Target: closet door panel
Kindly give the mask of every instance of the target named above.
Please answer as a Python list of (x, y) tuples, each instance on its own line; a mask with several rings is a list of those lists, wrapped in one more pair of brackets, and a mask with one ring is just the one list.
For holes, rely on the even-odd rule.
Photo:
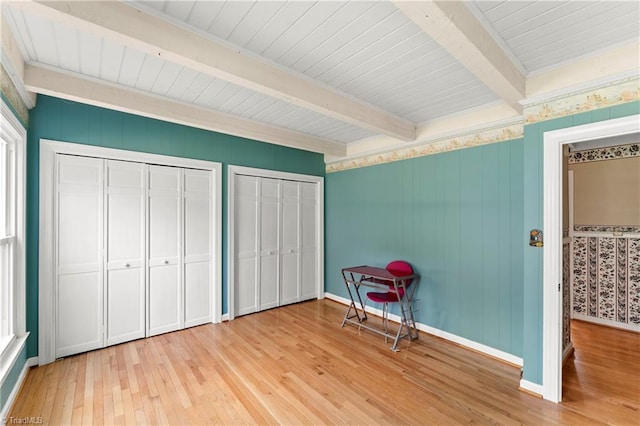
[(280, 181), (276, 179), (260, 178), (261, 193), (260, 202), (260, 239), (259, 296), (260, 296), (258, 309), (261, 310), (272, 308), (278, 306), (279, 302), (279, 228), (279, 211)]
[(235, 263), (234, 277), (235, 281), (234, 294), (234, 313), (238, 316), (254, 312), (258, 310), (258, 240), (257, 236), (258, 226), (258, 177), (237, 175), (234, 182), (235, 194), (234, 223), (235, 233), (234, 237)]
[(210, 287), (210, 262), (193, 262), (189, 263), (185, 263), (185, 327), (189, 327), (206, 323), (211, 322), (212, 318), (212, 312)]
[(280, 305), (284, 305), (297, 302), (299, 301), (300, 265), (300, 200), (299, 193), (300, 183), (291, 181), (282, 181), (282, 190), (281, 207), (282, 211), (281, 224), (281, 236), (282, 240), (280, 286)]
[(145, 179), (146, 165), (139, 163), (109, 160), (107, 164), (107, 228), (106, 232), (107, 246), (107, 345), (113, 345), (145, 336), (145, 240)]
[(182, 271), (181, 266), (182, 261), (181, 246), (182, 237), (181, 192), (181, 169), (177, 168), (161, 166), (149, 166), (148, 215), (148, 250), (149, 254), (148, 265), (149, 270), (148, 293), (148, 326), (147, 335), (154, 335), (184, 328)]
[(97, 348), (104, 347), (103, 330), (104, 301), (103, 288), (103, 160), (91, 158), (61, 155), (57, 156), (57, 183), (56, 218), (57, 235), (56, 326), (56, 356), (60, 357)]
[(177, 303), (177, 300), (181, 300), (181, 293), (179, 290), (179, 265), (175, 264), (171, 265), (161, 265), (151, 268), (149, 280), (150, 284), (149, 304), (148, 308), (149, 310), (150, 326), (149, 335), (154, 335), (176, 330), (183, 328), (180, 321), (181, 313), (181, 303)]
[(79, 273), (60, 275), (58, 282), (58, 307), (57, 326), (58, 330), (57, 343), (57, 357), (62, 357), (103, 347), (103, 295), (102, 272), (91, 272), (89, 273)]
[(207, 171), (185, 169), (183, 173), (184, 177), (184, 259), (185, 307), (185, 326), (194, 326), (212, 321), (211, 278), (211, 243), (212, 239), (211, 230), (211, 173)]
[(107, 274), (108, 285), (107, 290), (107, 345), (113, 345), (132, 340), (145, 337), (145, 315), (144, 268), (140, 267), (109, 270)]
[(317, 265), (318, 245), (318, 227), (319, 225), (317, 217), (317, 185), (313, 183), (306, 183), (301, 183), (301, 258), (300, 287), (301, 291), (300, 300), (305, 300), (312, 299), (317, 297), (317, 272), (319, 265)]
[(235, 264), (235, 277), (236, 285), (234, 294), (235, 306), (235, 315), (238, 316), (252, 313), (257, 311), (257, 301), (258, 297), (257, 292), (258, 289), (256, 284), (257, 280), (257, 260), (254, 256), (253, 258), (237, 258)]
[(260, 264), (259, 289), (259, 298), (260, 296), (258, 310), (263, 310), (272, 308), (278, 306), (278, 257), (276, 253), (272, 255), (261, 256)]

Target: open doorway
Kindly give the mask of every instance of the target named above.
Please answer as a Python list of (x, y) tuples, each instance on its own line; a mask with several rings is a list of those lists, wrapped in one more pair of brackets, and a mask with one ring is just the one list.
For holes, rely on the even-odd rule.
[(543, 136), (543, 160), (544, 206), (543, 221), (546, 233), (546, 241), (543, 257), (543, 397), (548, 400), (558, 402), (562, 400), (562, 356), (563, 352), (562, 337), (563, 300), (562, 295), (562, 284), (563, 261), (562, 250), (563, 228), (563, 179), (562, 172), (563, 146), (613, 137), (619, 137), (640, 132), (640, 114), (570, 128), (546, 132)]
[(619, 136), (563, 146), (565, 171), (563, 178), (563, 325), (562, 405), (578, 410), (586, 404), (599, 406), (593, 415), (602, 422), (622, 424), (633, 423), (637, 418), (637, 410), (640, 405), (640, 381), (628, 381), (628, 377), (640, 377), (640, 366), (637, 362), (637, 353), (640, 348), (640, 302), (637, 295), (640, 288), (640, 156), (639, 149), (640, 133)]

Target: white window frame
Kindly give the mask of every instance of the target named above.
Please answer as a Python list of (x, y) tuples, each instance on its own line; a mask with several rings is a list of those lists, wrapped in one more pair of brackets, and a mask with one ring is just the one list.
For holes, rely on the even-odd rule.
[(8, 297), (8, 308), (9, 312), (6, 337), (0, 339), (0, 387), (2, 385), (12, 369), (27, 340), (26, 324), (25, 293), (26, 289), (25, 278), (25, 222), (26, 212), (25, 205), (26, 183), (26, 130), (6, 103), (1, 99), (0, 104), (0, 110), (2, 133), (8, 135), (11, 141), (14, 154), (15, 173), (11, 173), (11, 191), (15, 191), (13, 197), (15, 204), (13, 208), (13, 225), (12, 235), (8, 238), (1, 238), (3, 245), (12, 244), (13, 257), (10, 287), (2, 290), (4, 297)]

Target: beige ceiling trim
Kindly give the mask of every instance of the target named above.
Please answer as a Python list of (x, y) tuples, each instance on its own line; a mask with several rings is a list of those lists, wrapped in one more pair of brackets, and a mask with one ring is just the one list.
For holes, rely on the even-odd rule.
[(346, 148), (344, 144), (315, 137), (310, 135), (273, 126), (219, 112), (213, 111), (141, 92), (113, 84), (109, 84), (96, 80), (35, 65), (26, 65), (24, 85), (30, 90), (39, 93), (133, 114), (251, 139), (304, 150), (339, 156), (346, 156)]
[(537, 101), (531, 102), (523, 102), (525, 106), (525, 122), (529, 124), (603, 108), (640, 100), (640, 78), (638, 74), (624, 79), (607, 83), (598, 87), (594, 87)]
[(29, 114), (27, 106), (22, 99), (5, 69), (4, 64), (0, 64), (0, 91), (7, 100), (21, 120), (25, 125), (28, 124)]
[[(440, 139), (460, 135), (461, 123), (464, 123), (464, 130), (467, 134), (477, 129), (486, 129), (489, 123), (495, 127), (502, 123), (509, 123), (522, 118), (503, 102), (498, 101), (488, 105), (463, 111), (419, 124), (417, 130), (417, 145), (423, 141)], [(408, 147), (395, 140), (384, 135), (380, 135), (347, 144), (347, 157), (354, 157), (365, 156), (370, 153), (403, 148)], [(341, 160), (328, 158), (327, 162)]]
[(356, 158), (351, 158), (346, 160), (333, 162), (326, 165), (326, 173), (330, 173), (365, 167), (437, 154), (450, 151), (495, 143), (521, 138), (523, 137), (523, 126), (522, 122), (517, 122), (509, 125), (490, 128), (486, 128), (482, 130), (453, 137), (448, 137), (424, 142), (423, 144), (407, 148), (378, 153)]
[(214, 40), (210, 37), (173, 24), (121, 2), (78, 2), (68, 1), (42, 2), (27, 1), (14, 3), (15, 6), (94, 34), (203, 73), (258, 92), (360, 127), (406, 141), (415, 141), (415, 124), (343, 93), (312, 81), (296, 73), (290, 72)]
[(0, 6), (0, 30), (1, 52), (0, 61), (17, 94), (25, 105), (25, 107), (29, 109), (34, 107), (36, 103), (36, 95), (27, 91), (22, 84), (24, 73), (24, 61), (18, 44), (10, 28)]
[(507, 104), (518, 114), (522, 114), (522, 107), (519, 102), (525, 97), (525, 78), (523, 74), (468, 8), (460, 1), (394, 1), (395, 6), (446, 50)]
[[(626, 78), (570, 93), (563, 93), (558, 96), (523, 102), (525, 109), (525, 119), (521, 118), (504, 125), (495, 125), (490, 128), (471, 130), (467, 129), (465, 133), (423, 140), (419, 145), (403, 148), (390, 148), (346, 159), (328, 159), (325, 172), (329, 173), (381, 164), (471, 147), (500, 142), (523, 137), (524, 125), (530, 124), (579, 113), (623, 104), (640, 100), (640, 77), (635, 75)], [(470, 123), (463, 114), (449, 117), (434, 126), (455, 129), (454, 123)]]

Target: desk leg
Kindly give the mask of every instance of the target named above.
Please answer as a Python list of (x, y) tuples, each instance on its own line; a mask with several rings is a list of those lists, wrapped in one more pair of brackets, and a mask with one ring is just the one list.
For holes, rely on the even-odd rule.
[[(408, 298), (405, 291), (405, 296), (400, 300), (401, 310), (401, 323), (398, 329), (392, 348), (393, 351), (398, 351), (397, 346), (400, 338), (407, 337), (411, 340), (418, 339), (418, 334), (415, 322), (412, 307), (412, 299)], [(402, 335), (402, 330), (406, 327), (407, 333)]]
[[(365, 320), (367, 320), (367, 315), (365, 310), (364, 309), (364, 305), (359, 291), (360, 287), (360, 285), (359, 284), (355, 284), (355, 292), (356, 294), (361, 307), (362, 313), (361, 317), (359, 317), (359, 321), (361, 322)], [(357, 308), (356, 311), (357, 313)]]
[[(341, 327), (343, 327), (348, 319), (357, 318), (358, 322), (360, 323), (367, 319), (366, 312), (362, 309), (362, 316), (358, 311), (354, 297), (354, 291), (359, 303), (361, 307), (363, 306), (361, 297), (359, 291), (359, 287), (360, 287), (354, 279), (353, 274), (351, 274), (350, 280), (344, 277), (345, 282), (348, 292), (350, 300), (350, 303), (342, 322)], [(352, 308), (354, 313), (351, 315)], [(352, 290), (352, 283), (354, 287)]]

